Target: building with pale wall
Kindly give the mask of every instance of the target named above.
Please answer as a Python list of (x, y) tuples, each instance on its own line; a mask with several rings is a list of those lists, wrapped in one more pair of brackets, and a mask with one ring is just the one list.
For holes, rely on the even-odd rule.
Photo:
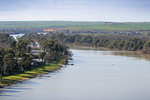
[(54, 32), (54, 29), (45, 29), (42, 31), (47, 32)]

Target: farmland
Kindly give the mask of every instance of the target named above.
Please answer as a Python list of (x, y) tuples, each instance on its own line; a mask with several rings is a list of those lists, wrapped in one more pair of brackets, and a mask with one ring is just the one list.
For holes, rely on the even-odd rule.
[(124, 23), (102, 22), (84, 22), (62, 21), (0, 21), (0, 26), (1, 30), (3, 28), (46, 28), (55, 27), (62, 28), (79, 29), (89, 29), (106, 30), (150, 30), (150, 22), (142, 22), (134, 23), (136, 22), (132, 23), (133, 22), (128, 23)]
[(114, 34), (136, 35), (140, 35), (149, 36), (150, 34), (150, 22), (128, 22), (124, 23), (118, 22), (90, 22), (72, 21), (0, 21), (0, 33), (14, 34), (18, 34), (22, 33), (26, 34), (27, 33), (43, 32), (44, 29), (53, 29), (56, 31), (54, 32), (63, 33), (87, 33), (106, 34)]

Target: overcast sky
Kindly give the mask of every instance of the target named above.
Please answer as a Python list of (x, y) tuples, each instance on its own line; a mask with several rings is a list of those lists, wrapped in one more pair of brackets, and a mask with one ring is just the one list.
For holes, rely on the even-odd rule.
[(24, 21), (32, 20), (37, 21), (41, 20), (50, 21), (77, 21), (106, 21), (125, 22), (150, 22), (150, 0), (0, 0), (0, 21), (14, 21), (19, 20)]

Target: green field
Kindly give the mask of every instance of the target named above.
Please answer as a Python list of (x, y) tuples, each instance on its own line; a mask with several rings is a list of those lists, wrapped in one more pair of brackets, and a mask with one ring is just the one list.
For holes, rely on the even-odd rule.
[(104, 30), (150, 30), (150, 23), (125, 23), (121, 24), (115, 24), (109, 25), (105, 24), (101, 25), (90, 26), (86, 26), (78, 27), (79, 26), (75, 27), (68, 27), (71, 29), (89, 29)]
[(65, 28), (75, 26), (75, 27), (80, 26), (93, 26), (104, 25), (104, 23), (100, 23), (88, 22), (79, 22), (65, 21), (10, 21), (12, 22), (8, 21), (0, 21), (0, 28), (45, 28), (54, 27)]
[(0, 21), (0, 29), (7, 28), (52, 28), (54, 27), (60, 29), (60, 28), (63, 29), (63, 28), (66, 29), (88, 29), (105, 30), (150, 30), (150, 22), (139, 22), (135, 23), (137, 22), (131, 23), (133, 22), (129, 23), (113, 23), (112, 21), (112, 24), (108, 24), (107, 22), (80, 22), (76, 21), (78, 22), (72, 21)]

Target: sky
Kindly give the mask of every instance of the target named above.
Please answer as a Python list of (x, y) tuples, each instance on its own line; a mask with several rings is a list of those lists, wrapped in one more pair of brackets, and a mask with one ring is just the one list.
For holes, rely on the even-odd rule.
[(0, 21), (102, 21), (121, 22), (150, 22), (150, 0), (0, 0)]

